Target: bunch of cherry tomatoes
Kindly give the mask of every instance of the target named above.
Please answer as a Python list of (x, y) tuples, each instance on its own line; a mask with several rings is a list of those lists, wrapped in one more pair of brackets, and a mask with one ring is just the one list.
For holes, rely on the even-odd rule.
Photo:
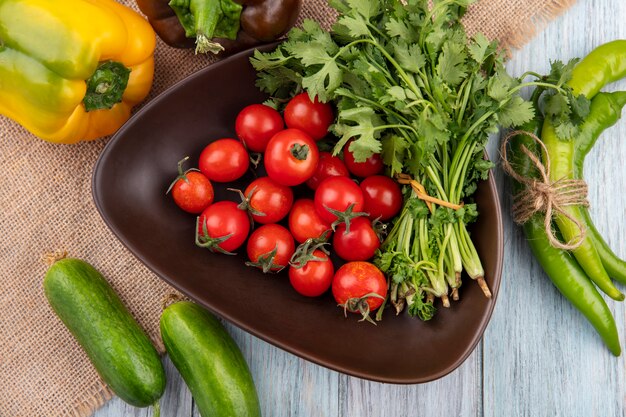
[[(232, 254), (246, 242), (248, 264), (265, 272), (278, 272), (288, 267), (289, 282), (297, 292), (308, 297), (320, 296), (330, 289), (337, 303), (347, 311), (360, 313), (370, 322), (369, 313), (379, 308), (387, 294), (387, 282), (382, 272), (370, 261), (381, 243), (378, 226), (398, 215), (403, 201), (401, 189), (394, 180), (382, 174), (384, 166), (380, 155), (375, 154), (363, 162), (356, 162), (348, 144), (344, 147), (341, 158), (318, 149), (318, 141), (327, 137), (329, 128), (334, 119), (333, 109), (329, 104), (310, 99), (306, 92), (293, 97), (285, 106), (283, 114), (271, 107), (263, 104), (252, 104), (242, 109), (236, 118), (235, 129), (238, 139), (225, 138), (213, 141), (201, 152), (197, 167), (183, 171), (184, 158), (178, 165), (178, 175), (168, 190), (179, 207), (185, 211), (197, 215), (196, 244), (214, 252)], [(229, 183), (239, 179), (250, 170), (251, 156), (260, 154), (267, 175), (258, 177), (249, 183), (244, 191), (229, 189), (240, 194), (241, 202), (225, 201), (214, 202), (215, 195), (212, 182)], [(336, 272), (328, 247), (344, 262)], [(303, 197), (294, 199), (294, 190)]]

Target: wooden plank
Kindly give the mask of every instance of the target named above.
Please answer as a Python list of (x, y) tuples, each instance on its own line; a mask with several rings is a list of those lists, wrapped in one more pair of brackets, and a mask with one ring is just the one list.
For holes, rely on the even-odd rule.
[(411, 416), (448, 417), (454, 416), (463, 417), (482, 416), (481, 405), (482, 382), (481, 367), (482, 347), (479, 345), (466, 361), (455, 371), (443, 378), (429, 383), (417, 385), (398, 385), (377, 383), (343, 375), (341, 378), (340, 415), (344, 417), (388, 417)]
[[(511, 188), (503, 183), (499, 170), (498, 178), (505, 212), (506, 258), (503, 283), (499, 301), (484, 340), (484, 412), (485, 417), (516, 416), (623, 416), (626, 408), (624, 396), (624, 357), (616, 358), (609, 353), (586, 320), (555, 289), (532, 256), (519, 228), (514, 225), (509, 216)], [(512, 74), (519, 75), (528, 70), (544, 73), (549, 70), (549, 61), (582, 56), (601, 43), (626, 36), (626, 3), (596, 0), (578, 3), (523, 49), (515, 54), (508, 67)], [(621, 138), (626, 137), (626, 124), (622, 121), (604, 136), (588, 158), (585, 168), (586, 178), (589, 182), (593, 216), (599, 229), (621, 256), (626, 256), (626, 248), (622, 240), (626, 235), (624, 195), (626, 146)], [(624, 304), (607, 300), (615, 315), (624, 345)], [(626, 83), (621, 82), (615, 87), (626, 88)]]

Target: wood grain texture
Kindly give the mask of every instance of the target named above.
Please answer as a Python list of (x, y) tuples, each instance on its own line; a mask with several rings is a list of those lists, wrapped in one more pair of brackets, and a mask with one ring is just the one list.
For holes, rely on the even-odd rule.
[[(519, 228), (513, 224), (509, 214), (511, 190), (498, 167), (496, 176), (505, 215), (505, 259), (502, 284), (494, 314), (482, 342), (464, 364), (450, 375), (429, 384), (404, 386), (375, 383), (343, 375), (303, 360), (274, 347), (232, 326), (227, 325), (249, 363), (258, 390), (264, 417), (397, 417), (409, 416), (528, 417), (611, 417), (626, 416), (626, 363), (623, 356), (614, 359), (582, 316), (563, 299), (534, 260)], [(626, 36), (626, 2), (622, 0), (581, 0), (561, 17), (554, 21), (523, 49), (515, 52), (507, 67), (512, 74), (519, 75), (528, 70), (547, 72), (551, 60), (582, 56), (601, 43)], [(626, 122), (622, 121), (605, 133), (587, 159), (584, 175), (589, 183), (593, 218), (611, 246), (620, 255), (626, 258), (626, 195), (623, 191), (626, 183), (626, 143)], [(199, 417), (188, 390), (169, 361), (165, 358), (168, 386), (162, 405), (162, 417)], [(109, 417), (152, 416), (151, 410), (134, 409), (115, 397), (93, 417)], [(607, 300), (617, 319), (622, 342), (626, 346), (626, 310), (623, 303)], [(497, 159), (497, 138), (492, 138), (489, 149), (490, 157)], [(608, 89), (626, 89), (626, 82), (620, 82)]]
[[(346, 376), (342, 377), (343, 392), (339, 415), (349, 417), (391, 417), (410, 416), (449, 417), (453, 416), (464, 417), (473, 417), (481, 415), (481, 394), (482, 388), (481, 366), (482, 354), (479, 346), (466, 361), (455, 371), (445, 377), (427, 384), (413, 385), (394, 385), (365, 381), (357, 378)], [(301, 416), (315, 416), (305, 413)]]
[[(624, 357), (614, 358), (581, 314), (567, 303), (553, 286), (532, 256), (520, 229), (514, 225), (509, 214), (511, 189), (498, 169), (497, 176), (505, 213), (505, 260), (500, 297), (483, 342), (484, 354), (484, 417), (515, 416), (611, 417), (625, 415), (624, 380)], [(579, 1), (564, 15), (552, 23), (509, 62), (508, 69), (515, 76), (530, 69), (544, 74), (549, 68), (549, 61), (559, 59), (564, 61), (577, 56), (583, 56), (599, 44), (626, 36), (626, 4), (622, 1)], [(623, 120), (604, 134), (588, 157), (585, 166), (585, 177), (590, 187), (589, 199), (596, 224), (618, 255), (626, 256), (624, 218), (626, 173), (624, 169), (626, 125)], [(623, 346), (625, 341), (624, 304), (605, 298), (615, 315)], [(605, 89), (626, 88), (624, 81)], [(492, 146), (490, 155), (496, 155)]]

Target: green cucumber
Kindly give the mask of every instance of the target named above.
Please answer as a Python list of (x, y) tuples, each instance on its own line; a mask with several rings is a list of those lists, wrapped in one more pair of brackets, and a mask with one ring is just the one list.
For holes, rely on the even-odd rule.
[(256, 389), (247, 364), (238, 346), (217, 318), (199, 305), (189, 302), (181, 301), (167, 307), (162, 314), (160, 322), (161, 335), (168, 354), (189, 388), (202, 417), (224, 416), (233, 417), (260, 417), (261, 413)]
[(100, 273), (88, 263), (79, 259), (66, 258), (57, 261), (51, 265), (45, 276), (43, 285), (45, 294), (53, 310), (74, 336), (85, 351), (101, 377), (114, 393), (127, 403), (137, 407), (145, 407), (155, 404), (155, 415), (158, 409), (158, 400), (163, 394), (166, 383), (164, 369), (158, 354), (148, 337), (131, 315), (118, 296)]

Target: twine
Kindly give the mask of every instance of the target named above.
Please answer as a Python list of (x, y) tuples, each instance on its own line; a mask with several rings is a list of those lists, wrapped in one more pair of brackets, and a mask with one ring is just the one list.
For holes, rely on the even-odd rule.
[[(587, 208), (589, 204), (587, 200), (588, 187), (584, 180), (563, 178), (553, 182), (550, 181), (550, 160), (545, 144), (533, 133), (517, 130), (509, 133), (505, 136), (501, 144), (502, 166), (505, 172), (521, 184), (525, 185), (525, 189), (515, 195), (512, 209), (514, 221), (519, 224), (525, 224), (535, 213), (544, 213), (544, 227), (550, 244), (556, 248), (570, 251), (579, 247), (585, 239), (586, 230), (583, 224), (573, 216), (565, 211), (565, 207), (581, 205)], [(521, 147), (522, 152), (529, 158), (540, 174), (540, 179), (525, 177), (519, 174), (511, 165), (507, 157), (507, 143), (514, 137), (521, 134), (530, 137), (543, 149), (545, 156), (545, 166), (540, 159), (523, 145)], [(561, 215), (571, 221), (579, 231), (577, 235), (567, 242), (563, 242), (556, 237), (552, 227), (552, 219), (554, 215)]]
[(433, 211), (432, 207), (432, 203), (455, 210), (458, 210), (464, 206), (461, 204), (456, 204), (434, 197), (430, 196), (423, 185), (417, 181), (413, 179), (410, 175), (401, 173), (396, 175), (396, 181), (401, 184), (405, 185), (407, 184), (411, 186), (417, 197), (425, 202), (428, 208), (431, 212)]

